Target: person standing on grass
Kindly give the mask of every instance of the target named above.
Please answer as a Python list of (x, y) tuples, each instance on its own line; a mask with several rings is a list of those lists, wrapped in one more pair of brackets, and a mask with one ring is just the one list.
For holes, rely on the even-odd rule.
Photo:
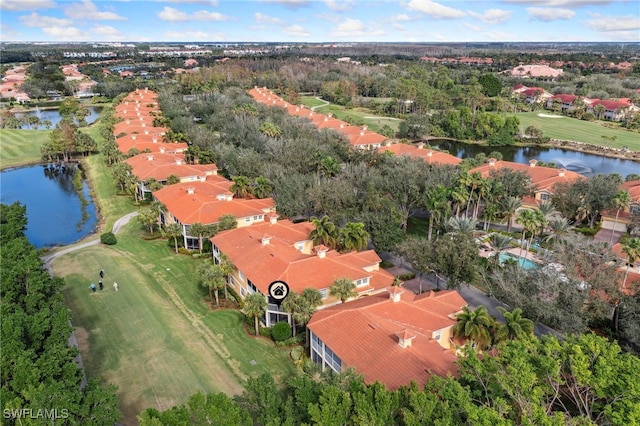
[(99, 286), (99, 290), (103, 290), (103, 282), (101, 279), (98, 284)]
[(101, 279), (104, 278), (104, 271), (102, 268), (99, 273)]
[(92, 292), (96, 292), (96, 287), (94, 283), (90, 283), (92, 284), (88, 287), (90, 288)]
[(119, 286), (117, 282), (114, 281), (113, 286), (115, 291), (117, 292), (119, 290)]

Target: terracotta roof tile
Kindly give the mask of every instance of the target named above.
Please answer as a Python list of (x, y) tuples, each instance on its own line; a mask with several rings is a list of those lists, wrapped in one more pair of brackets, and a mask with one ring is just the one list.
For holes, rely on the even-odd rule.
[(456, 165), (461, 163), (462, 159), (447, 153), (437, 151), (419, 146), (410, 145), (408, 144), (398, 143), (378, 148), (382, 152), (391, 152), (399, 156), (407, 156), (417, 158), (421, 158), (426, 162), (432, 164), (437, 163), (441, 164)]
[(538, 191), (545, 191), (552, 193), (554, 184), (561, 182), (570, 182), (579, 179), (584, 179), (584, 176), (572, 171), (540, 166), (535, 165), (536, 160), (531, 160), (529, 165), (518, 163), (503, 161), (495, 161), (492, 159), (487, 163), (470, 170), (470, 172), (479, 172), (485, 178), (489, 177), (492, 170), (499, 170), (503, 168), (507, 168), (512, 170), (525, 172), (531, 178), (531, 186)]
[(182, 179), (193, 178), (204, 180), (207, 176), (217, 174), (217, 166), (214, 164), (187, 164), (184, 159), (184, 154), (179, 154), (159, 153), (144, 153), (126, 159), (125, 162), (132, 166), (132, 173), (138, 177), (141, 182), (149, 178), (153, 178), (161, 181), (172, 175), (177, 176)]
[[(425, 297), (418, 298), (408, 291), (402, 294), (399, 301), (395, 302), (384, 292), (321, 310), (315, 313), (308, 325), (309, 329), (316, 335), (341, 359), (343, 367), (353, 367), (363, 376), (368, 384), (378, 381), (393, 389), (408, 385), (411, 381), (415, 381), (420, 385), (424, 385), (431, 375), (457, 374), (456, 357), (452, 350), (445, 349), (431, 336), (434, 331), (452, 327), (456, 321), (450, 317), (467, 304), (455, 291), (447, 290)], [(398, 343), (398, 335), (412, 340), (410, 346), (403, 348)]]

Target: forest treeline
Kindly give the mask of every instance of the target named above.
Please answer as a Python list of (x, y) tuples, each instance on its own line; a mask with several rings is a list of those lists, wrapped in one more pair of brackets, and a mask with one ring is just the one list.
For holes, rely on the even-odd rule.
[(65, 306), (60, 290), (64, 283), (62, 279), (51, 276), (43, 264), (38, 251), (27, 239), (24, 234), (27, 223), (25, 206), (16, 203), (11, 205), (0, 205), (0, 276), (1, 340), (2, 344), (0, 373), (2, 416), (2, 424), (13, 425), (31, 424), (82, 425), (102, 426), (115, 423), (120, 417), (117, 407), (116, 388), (112, 385), (102, 385), (98, 379), (84, 379), (84, 373), (75, 361), (79, 349), (69, 344), (72, 329), (70, 309)]
[(349, 372), (338, 375), (325, 375), (318, 372), (296, 376), (280, 386), (267, 374), (247, 380), (244, 393), (232, 398), (222, 393), (210, 394), (195, 393), (185, 404), (161, 412), (155, 409), (147, 409), (138, 417), (141, 426), (222, 424), (227, 425), (382, 425), (386, 426), (401, 425), (577, 425), (638, 424), (640, 420), (640, 386), (634, 378), (640, 365), (640, 359), (621, 352), (617, 345), (592, 334), (569, 337), (561, 341), (551, 336), (540, 340), (534, 337), (508, 341), (491, 354), (479, 356), (469, 347), (459, 359), (459, 378), (431, 376), (424, 388), (415, 384), (395, 390), (389, 390), (379, 383), (365, 384), (361, 377)]

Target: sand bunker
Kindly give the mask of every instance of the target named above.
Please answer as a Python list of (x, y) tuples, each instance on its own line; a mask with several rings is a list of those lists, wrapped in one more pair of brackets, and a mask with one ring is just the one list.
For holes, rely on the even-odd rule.
[(544, 118), (565, 118), (562, 116), (539, 113), (538, 116)]

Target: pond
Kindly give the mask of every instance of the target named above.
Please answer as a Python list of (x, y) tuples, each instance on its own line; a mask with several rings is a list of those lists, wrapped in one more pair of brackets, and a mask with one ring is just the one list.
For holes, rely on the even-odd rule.
[[(61, 119), (58, 109), (42, 109), (36, 108), (36, 110), (15, 114), (16, 118), (21, 118), (27, 116), (35, 116), (39, 118), (40, 122), (37, 126), (26, 124), (22, 125), (20, 129), (27, 130), (46, 130), (46, 125), (42, 123), (46, 120), (51, 122), (50, 128), (53, 129)], [(97, 120), (103, 108), (101, 107), (87, 107), (90, 113), (84, 120), (89, 124), (91, 124)]]
[(562, 149), (533, 146), (525, 147), (509, 146), (493, 147), (470, 144), (454, 141), (433, 141), (429, 142), (431, 146), (448, 152), (460, 158), (472, 158), (479, 153), (488, 154), (493, 151), (499, 151), (503, 156), (503, 160), (513, 162), (527, 164), (530, 159), (534, 159), (548, 163), (555, 163), (560, 167), (582, 174), (588, 177), (597, 174), (608, 174), (617, 173), (624, 178), (631, 173), (640, 174), (640, 163), (635, 161), (615, 158), (610, 158), (592, 154)]
[(75, 164), (59, 165), (46, 164), (5, 170), (0, 173), (1, 188), (0, 202), (4, 204), (11, 204), (17, 201), (26, 206), (28, 223), (26, 231), (26, 235), (30, 242), (38, 248), (66, 245), (77, 241), (94, 232), (98, 223), (96, 208), (91, 196), (88, 185), (83, 180), (81, 192), (76, 191), (73, 184), (73, 173), (81, 173)]

